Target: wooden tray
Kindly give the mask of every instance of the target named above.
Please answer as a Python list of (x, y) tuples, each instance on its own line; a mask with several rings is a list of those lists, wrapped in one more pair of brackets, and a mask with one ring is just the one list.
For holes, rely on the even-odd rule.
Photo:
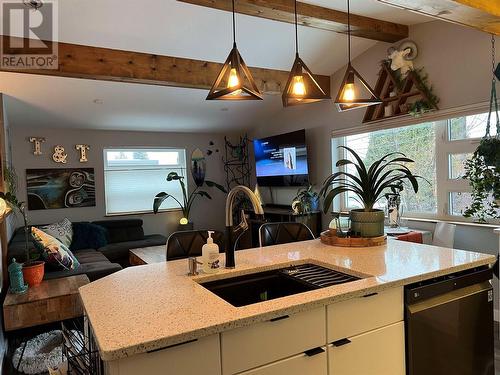
[(360, 237), (348, 237), (350, 238), (337, 237), (335, 231), (331, 230), (328, 230), (321, 233), (320, 237), (322, 243), (332, 246), (351, 247), (366, 247), (379, 246), (383, 245), (387, 243), (387, 236), (373, 237), (366, 237), (368, 238)]

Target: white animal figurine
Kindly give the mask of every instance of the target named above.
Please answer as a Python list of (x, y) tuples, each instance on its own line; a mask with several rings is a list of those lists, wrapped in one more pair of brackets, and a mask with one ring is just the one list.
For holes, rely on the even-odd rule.
[(395, 71), (399, 69), (402, 77), (406, 77), (409, 71), (413, 69), (413, 64), (412, 60), (416, 59), (417, 53), (417, 47), (415, 43), (411, 41), (406, 41), (401, 43), (398, 48), (392, 47), (388, 49), (388, 57), (391, 61), (391, 69)]

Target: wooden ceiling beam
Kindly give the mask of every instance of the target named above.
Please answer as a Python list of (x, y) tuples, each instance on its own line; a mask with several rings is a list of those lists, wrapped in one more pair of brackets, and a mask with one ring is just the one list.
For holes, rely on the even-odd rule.
[(380, 2), (435, 18), (454, 23), (475, 28), (491, 34), (500, 35), (500, 0), (377, 0)]
[[(64, 43), (58, 43), (58, 69), (9, 69), (2, 65), (0, 71), (88, 79), (177, 87), (201, 89), (210, 89), (223, 64), (214, 62), (128, 51)], [(289, 72), (285, 71), (263, 68), (250, 67), (251, 72), (261, 92), (269, 94), (279, 94), (286, 83)], [(317, 75), (316, 78), (325, 92), (330, 93), (330, 76)], [(8, 50), (6, 40), (7, 36), (3, 36), (4, 54), (16, 54), (21, 55), (27, 52), (23, 50)]]
[[(392, 43), (408, 37), (408, 26), (357, 15), (351, 13), (351, 34), (360, 37), (380, 41)], [(297, 4), (298, 22), (300, 25), (347, 34), (347, 14), (348, 13), (305, 3), (299, 2)], [(290, 23), (294, 23), (294, 0), (235, 0), (235, 11), (238, 13), (278, 21)], [(232, 11), (232, 4), (231, 0), (177, 0), (181, 2), (227, 11)]]

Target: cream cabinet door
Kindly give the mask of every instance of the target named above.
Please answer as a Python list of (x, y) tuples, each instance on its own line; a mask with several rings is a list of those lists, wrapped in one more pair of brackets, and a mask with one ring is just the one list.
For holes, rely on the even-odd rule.
[(273, 363), (262, 367), (241, 373), (238, 375), (327, 375), (328, 372), (327, 367), (327, 357), (326, 348), (322, 347), (314, 350), (279, 361)]
[(192, 375), (196, 374), (221, 375), (220, 352), (220, 346), (219, 335), (217, 334), (179, 345), (148, 353), (140, 354), (120, 360), (109, 362), (105, 364), (105, 374), (110, 375)]
[(267, 321), (245, 327), (227, 331), (221, 333), (222, 368), (224, 374), (235, 374), (302, 353), (313, 348), (324, 346), (326, 342), (326, 330), (325, 307), (320, 307), (312, 310), (290, 315), (286, 315)]
[(329, 375), (405, 375), (405, 352), (404, 323), (400, 322), (356, 336), (334, 342), (328, 346)]

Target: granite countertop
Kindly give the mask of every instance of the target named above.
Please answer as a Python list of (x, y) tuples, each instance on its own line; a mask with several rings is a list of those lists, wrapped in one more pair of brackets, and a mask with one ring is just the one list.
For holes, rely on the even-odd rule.
[[(134, 267), (130, 267), (84, 286), (79, 289), (85, 310), (92, 326), (103, 360), (111, 361), (239, 327), (246, 326), (286, 314), (292, 314), (358, 296), (482, 265), (493, 264), (497, 258), (491, 255), (392, 240), (383, 246), (364, 248), (348, 248), (327, 246), (316, 240), (241, 251), (236, 252), (236, 269), (230, 270), (222, 269), (215, 275), (187, 276), (187, 260), (174, 261)], [(234, 307), (201, 286), (201, 282), (284, 267), (304, 263), (315, 263), (353, 275), (367, 277), (357, 281), (289, 296), (242, 307)]]

